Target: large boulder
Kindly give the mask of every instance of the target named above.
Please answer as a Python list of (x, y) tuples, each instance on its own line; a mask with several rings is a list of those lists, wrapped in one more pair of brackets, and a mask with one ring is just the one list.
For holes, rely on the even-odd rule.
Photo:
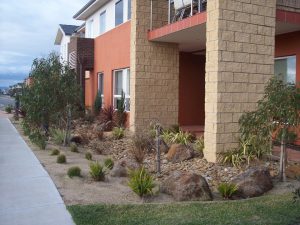
[(237, 195), (240, 197), (244, 198), (255, 197), (259, 196), (272, 189), (273, 187), (272, 180), (268, 169), (266, 168), (250, 168), (243, 173), (239, 175), (232, 180), (232, 183), (236, 184), (238, 186), (238, 190)]
[(286, 175), (288, 178), (295, 179), (299, 179), (300, 177), (300, 165), (293, 165), (286, 168)]
[(170, 148), (166, 156), (167, 160), (171, 162), (176, 163), (180, 162), (193, 158), (194, 154), (193, 150), (188, 147), (188, 146), (180, 144), (173, 144)]
[(175, 200), (180, 201), (207, 201), (212, 200), (212, 194), (208, 185), (205, 179), (201, 176), (197, 174), (187, 172), (175, 171), (170, 175), (162, 182), (161, 189), (162, 192), (173, 196)]

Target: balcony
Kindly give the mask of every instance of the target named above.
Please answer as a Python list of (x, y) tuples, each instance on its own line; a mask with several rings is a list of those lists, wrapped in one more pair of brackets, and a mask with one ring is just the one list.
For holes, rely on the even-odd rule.
[(298, 0), (277, 0), (277, 7), (281, 9), (285, 9), (293, 11), (298, 11), (299, 13), (300, 9), (300, 1)]
[[(151, 24), (151, 28), (148, 34), (148, 40), (154, 42), (175, 43), (179, 45), (179, 50), (185, 52), (205, 53), (206, 43), (206, 10), (207, 0), (169, 0), (167, 5), (166, 3), (163, 11), (159, 11), (155, 13), (151, 13), (152, 17), (157, 18), (158, 14), (160, 14), (168, 11), (168, 13), (164, 13), (165, 17), (169, 19), (162, 24), (163, 25), (157, 24), (155, 18)], [(152, 6), (156, 11), (157, 5), (156, 7), (152, 5)]]
[(68, 48), (68, 54), (69, 52), (68, 60), (69, 64), (72, 68), (76, 70), (77, 73), (80, 73), (80, 68), (84, 69), (84, 71), (87, 70), (93, 70), (94, 66), (94, 39), (85, 38), (79, 37), (71, 37), (71, 39)]

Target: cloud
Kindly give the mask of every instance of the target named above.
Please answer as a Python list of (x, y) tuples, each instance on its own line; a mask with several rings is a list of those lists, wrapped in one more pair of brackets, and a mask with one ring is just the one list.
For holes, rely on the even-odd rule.
[[(54, 45), (54, 41), (58, 27), (58, 24), (74, 24), (78, 25), (82, 23), (81, 21), (76, 21), (72, 19), (73, 15), (82, 7), (86, 4), (88, 0), (29, 0), (5, 0), (0, 2), (0, 28), (1, 32), (0, 39), (0, 74), (6, 74), (8, 81), (10, 78), (11, 74), (21, 74), (25, 77), (29, 73), (33, 59), (46, 55), (50, 52), (59, 49)], [(0, 86), (2, 86), (3, 78), (0, 81)]]

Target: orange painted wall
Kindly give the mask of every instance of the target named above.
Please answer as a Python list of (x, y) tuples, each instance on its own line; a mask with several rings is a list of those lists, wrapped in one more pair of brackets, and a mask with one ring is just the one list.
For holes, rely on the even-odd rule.
[[(287, 33), (289, 34), (284, 34), (276, 36), (275, 41), (275, 57), (280, 57), (296, 55), (296, 83), (300, 83), (300, 31), (296, 31), (298, 32)], [(295, 144), (300, 145), (300, 128), (299, 126), (296, 130), (297, 134), (298, 132), (298, 137), (295, 143)]]
[(205, 111), (204, 113), (205, 90), (205, 56), (201, 56), (188, 53), (180, 53), (179, 76), (179, 125), (204, 125)]
[(104, 73), (104, 98), (105, 106), (112, 105), (113, 101), (113, 70), (125, 68), (129, 68), (130, 66), (130, 21), (129, 21), (95, 38), (95, 56), (94, 69), (95, 70), (91, 71), (90, 80), (91, 83), (89, 88), (90, 89), (86, 88), (86, 100), (88, 100), (86, 103), (87, 106), (92, 106), (98, 89), (98, 82), (97, 73), (101, 72)]
[(289, 34), (284, 34), (276, 36), (275, 41), (275, 57), (282, 57), (287, 56), (296, 55), (296, 82), (299, 83), (300, 81), (300, 31), (296, 31), (298, 32), (287, 33)]

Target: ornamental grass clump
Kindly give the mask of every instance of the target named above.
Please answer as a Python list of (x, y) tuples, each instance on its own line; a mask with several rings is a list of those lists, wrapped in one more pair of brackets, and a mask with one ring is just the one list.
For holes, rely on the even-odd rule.
[(85, 154), (85, 158), (90, 161), (91, 161), (93, 157), (92, 158), (92, 153), (88, 152), (86, 153)]
[(105, 167), (111, 170), (112, 168), (113, 170), (114, 164), (114, 163), (112, 159), (111, 158), (107, 158), (104, 162)]
[(130, 171), (129, 175), (129, 179), (130, 179), (128, 183), (129, 186), (132, 190), (134, 192), (139, 196), (142, 198), (143, 197), (148, 196), (153, 194), (153, 191), (152, 191), (155, 186), (153, 177), (146, 171), (144, 167), (138, 168), (140, 169)]
[(74, 166), (74, 167), (69, 168), (67, 173), (70, 178), (72, 178), (76, 176), (77, 177), (81, 177), (81, 170), (78, 166)]
[(78, 149), (77, 145), (74, 143), (73, 142), (70, 146), (70, 151), (73, 152), (78, 153), (79, 152)]
[(121, 127), (114, 127), (112, 131), (112, 134), (115, 140), (117, 140), (122, 139), (125, 135), (125, 129)]
[(195, 148), (198, 153), (203, 154), (204, 148), (204, 137), (202, 136), (196, 140), (195, 143)]
[(66, 156), (63, 154), (61, 154), (57, 156), (57, 161), (56, 162), (60, 164), (62, 164), (66, 163)]
[(105, 170), (103, 166), (97, 161), (95, 162), (90, 164), (90, 171), (89, 171), (92, 178), (96, 181), (104, 181), (105, 179)]
[(50, 132), (50, 134), (52, 138), (54, 143), (58, 145), (62, 145), (64, 143), (65, 135), (66, 135), (65, 131), (64, 131), (60, 129), (51, 129)]
[(53, 149), (50, 154), (51, 156), (55, 156), (60, 154), (60, 151), (57, 149)]
[(9, 105), (5, 107), (5, 111), (6, 113), (11, 114), (12, 112), (13, 107), (10, 105)]
[(238, 186), (236, 184), (224, 182), (225, 183), (221, 183), (218, 187), (218, 190), (224, 199), (231, 199), (233, 195), (237, 193), (238, 189)]

